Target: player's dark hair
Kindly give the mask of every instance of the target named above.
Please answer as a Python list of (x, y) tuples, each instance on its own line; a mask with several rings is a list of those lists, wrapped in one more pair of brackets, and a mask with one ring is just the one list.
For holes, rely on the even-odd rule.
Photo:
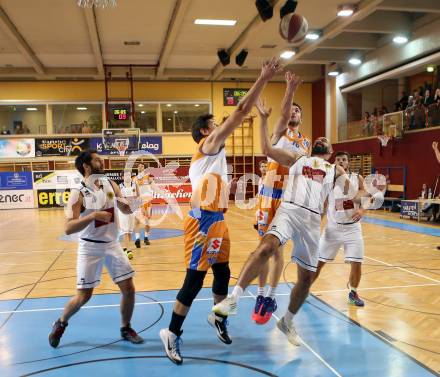
[(199, 143), (202, 138), (205, 137), (201, 132), (202, 129), (208, 129), (208, 121), (214, 118), (213, 114), (204, 114), (200, 116), (199, 116), (196, 120), (192, 126), (192, 136), (195, 142)]
[(302, 115), (302, 108), (298, 103), (294, 102), (293, 101), (292, 106), (295, 106), (299, 108), (301, 112)]
[(349, 152), (343, 151), (338, 151), (337, 153), (336, 151), (335, 157), (343, 156), (347, 156), (348, 161), (350, 158), (351, 157)]
[(78, 171), (84, 176), (85, 175), (85, 171), (83, 165), (84, 164), (88, 164), (89, 166), (93, 157), (91, 156), (96, 153), (97, 153), (97, 151), (92, 149), (81, 152), (76, 158), (75, 161), (75, 166)]

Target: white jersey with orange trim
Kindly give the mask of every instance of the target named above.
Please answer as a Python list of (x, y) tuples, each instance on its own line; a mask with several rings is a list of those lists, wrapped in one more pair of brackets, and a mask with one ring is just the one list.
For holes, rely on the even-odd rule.
[(80, 189), (73, 189), (71, 194), (72, 198), (69, 202), (73, 204), (80, 200), (80, 192), (82, 195), (82, 211), (79, 217), (83, 217), (93, 212), (100, 211), (106, 211), (111, 213), (112, 215), (110, 222), (106, 223), (96, 220), (89, 223), (79, 234), (79, 240), (80, 244), (85, 242), (84, 239), (103, 242), (113, 242), (118, 240), (119, 234), (117, 219), (115, 215), (115, 205), (116, 201), (114, 189), (110, 181), (106, 178), (101, 178), (100, 181), (101, 188), (94, 190), (89, 188), (83, 183)]
[(120, 186), (121, 193), (124, 198), (134, 197), (138, 195), (137, 194), (136, 186), (135, 182), (131, 181), (129, 184), (129, 186), (127, 186), (125, 182), (120, 183), (119, 188)]
[(189, 171), (189, 176), (191, 183), (193, 192), (191, 202), (192, 208), (199, 208), (210, 211), (223, 211), (227, 209), (229, 196), (229, 190), (227, 178), (227, 170), (226, 153), (223, 145), (218, 153), (210, 155), (202, 153), (202, 147), (206, 137), (199, 142), (197, 151), (192, 158)]
[(327, 221), (329, 226), (335, 226), (338, 224), (349, 224), (354, 223), (352, 218), (354, 214), (361, 206), (357, 203), (353, 202), (352, 198), (359, 191), (359, 174), (353, 173), (348, 174), (350, 181), (350, 191), (345, 193), (343, 192), (344, 188), (339, 188), (337, 184), (334, 189), (330, 193), (328, 199)]
[[(271, 196), (275, 199), (280, 199), (282, 194), (283, 185), (289, 170), (288, 167), (283, 166), (271, 158), (268, 158), (267, 171), (263, 183), (263, 187), (259, 193), (265, 196)], [(296, 135), (291, 129), (287, 128), (285, 132), (273, 146), (275, 148), (279, 148), (296, 153), (310, 154), (311, 143), (309, 139), (299, 132)], [(271, 191), (273, 195), (270, 195)]]
[(283, 197), (283, 202), (291, 203), (317, 213), (322, 214), (325, 201), (333, 187), (335, 179), (335, 165), (329, 163), (325, 160), (319, 157), (307, 157), (303, 156), (296, 161), (289, 170), (289, 177), (285, 189)]

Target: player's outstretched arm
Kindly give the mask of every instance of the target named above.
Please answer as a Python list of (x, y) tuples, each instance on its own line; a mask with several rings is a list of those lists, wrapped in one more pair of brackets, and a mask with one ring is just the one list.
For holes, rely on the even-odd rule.
[(440, 152), (438, 146), (438, 142), (434, 141), (432, 144), (432, 147), (436, 156), (438, 162), (440, 163)]
[(268, 119), (271, 113), (272, 108), (266, 108), (265, 103), (259, 100), (256, 105), (260, 118), (260, 127), (261, 147), (264, 154), (269, 157), (273, 159), (282, 165), (290, 167), (303, 155), (299, 154), (279, 148), (274, 148), (271, 144), (268, 134)]
[(272, 144), (276, 144), (286, 130), (291, 116), (293, 98), (296, 90), (302, 82), (300, 77), (289, 71), (285, 73), (286, 89), (285, 93), (281, 107), (281, 116), (276, 125), (271, 139)]
[(203, 152), (208, 154), (213, 153), (217, 153), (220, 148), (224, 144), (227, 137), (231, 135), (235, 129), (240, 126), (245, 118), (252, 109), (264, 88), (267, 84), (282, 68), (279, 59), (273, 58), (268, 62), (264, 63), (259, 77), (244, 98), (239, 103), (236, 110), (226, 119), (224, 123), (213, 131), (206, 140), (203, 146)]

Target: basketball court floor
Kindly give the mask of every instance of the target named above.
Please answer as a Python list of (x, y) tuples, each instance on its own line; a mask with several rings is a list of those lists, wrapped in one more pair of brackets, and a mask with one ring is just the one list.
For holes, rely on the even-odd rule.
[[(184, 326), (182, 351), (185, 359), (182, 366), (173, 365), (165, 356), (158, 332), (169, 323), (175, 296), (184, 276), (182, 222), (173, 214), (153, 232), (151, 245), (136, 251), (132, 263), (136, 270), (137, 302), (132, 323), (146, 340), (142, 345), (130, 344), (119, 339), (119, 293), (106, 274), (94, 297), (71, 321), (59, 347), (55, 350), (48, 345), (47, 336), (53, 322), (75, 290), (76, 243), (63, 238), (63, 211), (20, 210), (0, 212), (0, 226), (2, 230), (2, 249), (0, 253), (0, 376), (34, 375), (57, 376), (99, 375), (161, 376), (166, 375), (249, 376), (418, 376), (440, 375), (440, 331), (439, 320), (440, 254), (436, 249), (440, 232), (438, 228), (411, 223), (380, 211), (371, 212), (364, 220), (363, 229), (366, 242), (366, 256), (360, 293), (367, 303), (364, 308), (348, 307), (346, 286), (349, 269), (340, 258), (326, 266), (295, 321), (303, 345), (293, 347), (276, 328), (274, 320), (285, 312), (290, 287), (295, 279), (295, 265), (289, 262), (289, 246), (285, 251), (286, 265), (277, 298), (279, 306), (274, 319), (264, 326), (256, 326), (250, 318), (257, 288), (251, 286), (241, 301), (239, 315), (230, 318), (230, 332), (234, 342), (229, 347), (219, 341), (206, 319), (212, 305), (209, 275)], [(257, 238), (252, 226), (253, 212), (231, 207), (226, 216), (230, 227), (232, 244), (232, 275), (236, 278), (247, 256), (257, 246)]]

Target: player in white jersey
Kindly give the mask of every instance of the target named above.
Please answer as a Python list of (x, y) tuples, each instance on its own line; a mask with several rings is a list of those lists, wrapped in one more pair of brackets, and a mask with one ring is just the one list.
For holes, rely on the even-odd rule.
[[(135, 222), (135, 213), (124, 214), (122, 211), (118, 210), (119, 224), (121, 233), (123, 234), (124, 240), (126, 244), (124, 250), (129, 258), (130, 260), (133, 256), (130, 247), (134, 230)], [(131, 173), (128, 171), (124, 171), (123, 182), (119, 185), (122, 197), (132, 200), (139, 197), (139, 191), (138, 187), (131, 177)]]
[(250, 256), (242, 269), (237, 283), (231, 295), (226, 299), (213, 307), (213, 312), (220, 315), (236, 314), (238, 301), (244, 290), (258, 275), (270, 257), (279, 251), (279, 247), (291, 239), (295, 242), (292, 252), (292, 260), (296, 262), (298, 271), (297, 282), (292, 290), (288, 312), (277, 323), (278, 328), (287, 335), (289, 341), (293, 344), (299, 344), (293, 322), (293, 317), (298, 311), (307, 297), (318, 263), (318, 246), (321, 217), (325, 200), (333, 187), (335, 177), (346, 173), (340, 166), (336, 167), (327, 162), (332, 153), (332, 146), (326, 138), (319, 138), (313, 143), (311, 157), (306, 156), (279, 148), (275, 148), (271, 145), (267, 132), (267, 120), (271, 112), (260, 102), (257, 106), (261, 120), (260, 124), (262, 149), (264, 154), (285, 166), (289, 167), (289, 176), (285, 189), (282, 202), (269, 228), (257, 248)]
[(337, 187), (329, 193), (327, 211), (327, 223), (324, 231), (321, 236), (319, 243), (319, 262), (315, 278), (317, 279), (322, 268), (328, 262), (333, 261), (340, 247), (344, 246), (345, 262), (351, 264), (351, 269), (348, 286), (349, 286), (349, 292), (348, 303), (358, 306), (364, 306), (364, 301), (358, 296), (357, 291), (361, 278), (361, 266), (363, 261), (364, 251), (364, 244), (360, 220), (364, 213), (364, 209), (357, 203), (352, 200), (353, 195), (359, 191), (364, 189), (364, 181), (361, 175), (354, 173), (349, 170), (349, 152), (336, 152), (335, 159), (335, 163), (347, 171), (351, 183), (350, 190), (344, 187), (342, 191)]
[(72, 188), (66, 212), (66, 223), (65, 228), (66, 234), (79, 233), (79, 240), (77, 260), (77, 294), (69, 300), (60, 318), (54, 322), (52, 330), (49, 336), (49, 342), (52, 347), (57, 347), (71, 317), (91, 298), (94, 288), (99, 285), (103, 265), (105, 265), (115, 284), (119, 286), (122, 295), (121, 306), (121, 337), (133, 343), (142, 343), (143, 339), (131, 327), (130, 322), (133, 312), (135, 301), (135, 289), (133, 281), (134, 272), (119, 242), (119, 231), (115, 214), (115, 206), (124, 213), (128, 214), (132, 212), (129, 202), (123, 198), (118, 185), (104, 176), (103, 167), (103, 162), (95, 150), (83, 151), (75, 160), (75, 165), (79, 172), (84, 176), (84, 180), (79, 188)]
[[(259, 163), (259, 168), (261, 175), (258, 181), (258, 186), (256, 198), (258, 198), (263, 187), (263, 182), (266, 175), (267, 169), (267, 160), (261, 160)], [(260, 211), (258, 208), (255, 215), (254, 229), (258, 231), (258, 224)]]

